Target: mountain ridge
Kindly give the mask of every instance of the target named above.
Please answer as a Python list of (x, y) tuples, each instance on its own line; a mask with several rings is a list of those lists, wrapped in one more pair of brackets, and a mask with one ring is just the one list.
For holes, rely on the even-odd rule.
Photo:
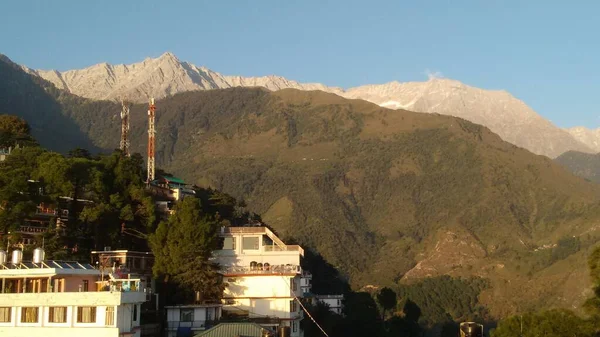
[(592, 149), (594, 153), (600, 152), (600, 128), (592, 129), (583, 126), (574, 127), (565, 129), (568, 132), (576, 139), (587, 146)]
[(103, 63), (79, 70), (70, 70), (63, 72), (51, 70), (35, 70), (22, 66), (26, 72), (43, 78), (55, 84), (58, 88), (83, 97), (104, 100), (127, 100), (139, 103), (147, 101), (149, 97), (161, 98), (187, 91), (221, 89), (235, 87), (263, 87), (273, 91), (289, 88), (304, 90), (320, 90), (348, 98), (363, 99), (387, 108), (445, 114), (463, 118), (488, 127), (507, 141), (536, 153), (554, 158), (567, 151), (594, 152), (591, 148), (568, 132), (557, 127), (540, 116), (523, 102), (503, 90), (485, 90), (469, 86), (456, 80), (433, 78), (425, 82), (404, 82), (393, 81), (388, 83), (367, 85), (346, 89), (328, 86), (318, 83), (302, 83), (279, 76), (273, 75), (258, 77), (228, 76), (215, 72), (205, 67), (198, 67), (190, 63), (181, 61), (173, 53), (167, 52), (156, 58), (146, 58), (141, 63), (112, 65)]
[[(156, 156), (157, 166), (200, 186), (216, 188), (241, 200), (286, 239), (291, 238), (308, 249), (316, 251), (347, 276), (356, 290), (368, 285), (391, 285), (437, 275), (488, 278), (492, 285), (479, 296), (495, 315), (502, 316), (519, 307), (524, 310), (541, 306), (577, 308), (590, 293), (586, 256), (600, 237), (596, 221), (600, 219), (599, 186), (572, 175), (546, 157), (537, 155), (504, 141), (487, 128), (457, 117), (386, 109), (364, 100), (350, 99), (324, 92), (286, 89), (273, 92), (263, 88), (235, 88), (185, 92), (158, 100)], [(119, 105), (109, 101), (91, 101), (62, 91), (36, 78), (62, 111), (97, 147), (108, 150), (118, 147), (120, 128)], [(147, 141), (147, 104), (136, 104), (131, 107), (131, 152), (145, 153)], [(11, 103), (27, 98), (27, 92), (9, 91)], [(2, 73), (0, 83), (12, 88), (11, 78)], [(37, 119), (35, 114), (23, 114), (28, 121)], [(65, 139), (45, 139), (53, 145)], [(22, 73), (19, 81), (35, 77)], [(55, 129), (42, 129), (48, 133), (56, 133)], [(15, 106), (15, 113), (23, 113)]]

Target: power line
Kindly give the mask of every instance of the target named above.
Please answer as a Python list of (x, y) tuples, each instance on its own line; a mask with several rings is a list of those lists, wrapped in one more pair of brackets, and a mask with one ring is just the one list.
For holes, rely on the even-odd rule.
[[(313, 317), (310, 313), (304, 306), (300, 300), (298, 298), (293, 291), (290, 290), (290, 291), (294, 298), (300, 305), (304, 311), (309, 317), (317, 326), (322, 332), (326, 337), (330, 337), (328, 335), (321, 326)], [(288, 281), (287, 278), (282, 275), (283, 276), (281, 276), (290, 288), (291, 290), (291, 285)]]

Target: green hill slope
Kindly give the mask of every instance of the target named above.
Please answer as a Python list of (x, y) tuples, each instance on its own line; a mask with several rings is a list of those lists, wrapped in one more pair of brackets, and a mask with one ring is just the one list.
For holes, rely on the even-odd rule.
[(596, 182), (600, 182), (600, 154), (592, 154), (573, 151), (569, 151), (554, 159), (556, 161), (574, 174), (583, 178)]
[[(271, 92), (259, 89), (236, 88), (223, 90), (182, 93), (157, 102), (157, 165), (201, 186), (212, 186), (243, 200), (281, 234), (315, 250), (347, 275), (354, 287), (412, 282), (420, 278), (445, 274), (489, 278), (491, 287), (482, 293), (481, 300), (497, 315), (529, 308), (578, 306), (589, 293), (584, 291), (589, 285), (585, 260), (587, 252), (598, 240), (599, 186), (574, 176), (548, 158), (536, 155), (507, 143), (485, 128), (454, 117), (388, 110), (360, 100), (348, 100), (332, 94), (286, 90)], [(58, 92), (55, 97), (62, 110), (98, 148), (111, 149), (117, 147), (119, 140), (119, 107), (112, 103), (87, 101)], [(132, 107), (132, 147), (135, 152), (146, 153), (146, 105)]]
[(61, 99), (70, 97), (70, 107), (81, 106), (85, 101), (92, 105), (99, 105), (72, 95), (66, 95), (58, 90), (51, 84), (37, 77), (31, 76), (22, 71), (20, 67), (12, 62), (5, 56), (0, 53), (0, 114), (18, 115), (27, 121), (31, 127), (32, 135), (43, 145), (53, 150), (65, 152), (78, 146), (87, 148), (91, 150), (97, 150), (87, 136), (70, 117), (70, 109), (61, 104)]
[[(226, 90), (185, 93), (157, 102), (158, 159), (161, 166), (199, 185), (215, 187), (242, 199), (280, 232), (318, 251), (349, 276), (356, 288), (369, 284), (381, 285), (443, 274), (489, 278), (494, 286), (482, 296), (496, 313), (505, 313), (520, 307), (577, 305), (586, 295), (580, 291), (587, 281), (585, 251), (597, 241), (598, 187), (572, 175), (546, 157), (538, 156), (505, 142), (485, 128), (460, 119), (444, 116), (387, 110), (366, 102), (347, 100), (331, 94), (285, 90), (273, 93), (257, 89), (232, 89)], [(143, 152), (146, 142), (145, 105), (133, 108), (134, 150)], [(114, 122), (105, 130), (95, 130), (113, 143), (97, 143), (102, 146), (116, 146), (118, 123)], [(79, 124), (93, 117), (80, 115)]]

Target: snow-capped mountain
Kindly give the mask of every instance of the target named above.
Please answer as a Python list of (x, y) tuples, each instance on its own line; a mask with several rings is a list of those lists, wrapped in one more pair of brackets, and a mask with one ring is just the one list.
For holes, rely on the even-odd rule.
[(488, 127), (505, 140), (539, 154), (555, 157), (569, 150), (588, 152), (597, 151), (595, 145), (579, 137), (577, 133), (570, 133), (557, 127), (539, 115), (523, 102), (504, 91), (485, 90), (469, 86), (454, 80), (434, 78), (424, 82), (393, 82), (377, 85), (365, 85), (346, 90), (317, 83), (301, 83), (278, 76), (251, 77), (225, 76), (204, 67), (198, 67), (192, 64), (178, 60), (172, 53), (166, 53), (157, 58), (148, 58), (141, 62), (129, 65), (112, 65), (104, 63), (83, 69), (60, 72), (52, 70), (35, 70), (23, 67), (27, 72), (41, 77), (74, 94), (94, 99), (124, 99), (136, 102), (145, 102), (150, 97), (160, 98), (181, 92), (193, 90), (204, 90), (242, 86), (247, 87), (258, 86), (273, 90), (292, 88), (303, 90), (321, 90), (337, 94), (343, 97), (366, 100), (390, 109), (404, 109), (420, 112), (437, 113), (457, 116)]
[(456, 116), (486, 126), (499, 135), (505, 140), (514, 144), (525, 148), (535, 153), (555, 157), (569, 150), (588, 152), (593, 151), (590, 147), (576, 139), (566, 131), (559, 128), (539, 115), (522, 101), (505, 91), (486, 90), (469, 86), (458, 81), (447, 79), (433, 78), (425, 82), (410, 82), (406, 83), (392, 82), (380, 85), (369, 85), (348, 89), (343, 96), (350, 98), (361, 98), (388, 108), (403, 109), (420, 112), (437, 113)]
[(119, 100), (123, 99), (135, 102), (145, 102), (150, 97), (159, 98), (185, 91), (216, 89), (241, 86), (245, 87), (260, 86), (274, 91), (286, 88), (294, 88), (302, 90), (315, 90), (336, 91), (336, 88), (329, 88), (321, 84), (303, 84), (277, 76), (252, 77), (230, 76), (224, 76), (204, 67), (198, 67), (190, 63), (181, 61), (171, 53), (167, 52), (155, 59), (147, 58), (142, 62), (129, 65), (112, 65), (105, 63), (98, 64), (84, 69), (61, 72), (53, 70), (34, 70), (23, 66), (26, 72), (39, 76), (53, 83), (59, 88), (80, 96), (94, 99), (107, 100)]
[(572, 127), (565, 130), (570, 133), (573, 137), (590, 148), (596, 153), (600, 152), (600, 128), (596, 129), (591, 129), (584, 127)]

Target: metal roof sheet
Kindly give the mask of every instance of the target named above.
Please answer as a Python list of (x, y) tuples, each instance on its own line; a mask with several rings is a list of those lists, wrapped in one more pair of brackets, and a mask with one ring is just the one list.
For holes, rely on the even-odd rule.
[(210, 329), (195, 335), (195, 337), (262, 337), (263, 333), (266, 329), (255, 323), (250, 323), (247, 322), (243, 323), (221, 323)]

